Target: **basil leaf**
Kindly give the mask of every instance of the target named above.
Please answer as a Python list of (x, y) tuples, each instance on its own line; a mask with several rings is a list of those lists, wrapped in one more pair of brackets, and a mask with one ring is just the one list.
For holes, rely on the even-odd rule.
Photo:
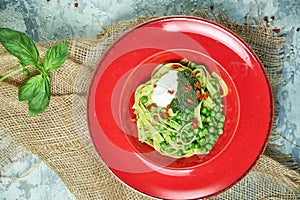
[(37, 92), (38, 92), (40, 87), (42, 86), (43, 80), (42, 76), (40, 75), (35, 75), (29, 79), (24, 83), (23, 84), (19, 89), (19, 91), (18, 95), (19, 101), (24, 101), (32, 99)]
[(62, 43), (59, 43), (51, 47), (47, 52), (45, 56), (43, 64), (46, 72), (54, 71), (55, 70), (61, 67), (61, 66), (65, 61), (67, 59), (68, 53), (68, 43), (66, 42)]
[(0, 28), (0, 42), (5, 48), (8, 52), (16, 57), (23, 63), (27, 65), (31, 65), (38, 66), (40, 59), (40, 57), (37, 49), (35, 45), (31, 39), (25, 34), (18, 31), (13, 30), (5, 28)]
[(45, 88), (45, 91), (47, 95), (47, 97), (48, 95), (50, 99), (50, 93), (51, 95), (50, 90), (50, 77), (48, 73), (44, 79), (45, 84), (44, 82), (45, 86), (44, 84)]
[(42, 83), (41, 87), (39, 87), (33, 98), (28, 101), (29, 115), (31, 117), (35, 116), (41, 113), (47, 109), (49, 105), (50, 99), (50, 93), (47, 92), (50, 91), (50, 86), (48, 80), (44, 78)]

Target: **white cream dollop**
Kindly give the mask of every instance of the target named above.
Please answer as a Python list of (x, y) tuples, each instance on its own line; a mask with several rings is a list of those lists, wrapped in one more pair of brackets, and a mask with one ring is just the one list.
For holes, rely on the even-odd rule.
[(177, 84), (178, 84), (177, 80), (178, 76), (177, 75), (177, 71), (173, 70), (171, 70), (160, 78), (156, 84), (156, 87), (153, 92), (152, 97), (152, 101), (158, 106), (162, 107), (166, 107), (172, 100), (175, 96), (177, 91)]

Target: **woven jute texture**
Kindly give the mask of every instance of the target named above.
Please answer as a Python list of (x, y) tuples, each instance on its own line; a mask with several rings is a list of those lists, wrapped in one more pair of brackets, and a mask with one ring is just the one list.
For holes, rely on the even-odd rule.
[[(129, 29), (153, 17), (145, 17), (117, 23), (109, 27), (104, 27), (104, 31), (95, 40), (87, 39), (68, 39), (69, 45), (69, 57), (61, 69), (52, 73), (51, 92), (51, 100), (49, 108), (39, 116), (32, 118), (28, 117), (27, 104), (18, 102), (18, 87), (26, 80), (26, 76), (19, 74), (9, 78), (0, 85), (0, 131), (0, 168), (4, 169), (9, 167), (11, 163), (31, 153), (36, 155), (52, 169), (61, 179), (69, 190), (79, 199), (150, 199), (124, 185), (113, 176), (105, 166), (94, 149), (89, 137), (86, 121), (86, 96), (90, 77), (96, 64), (101, 56), (111, 43), (123, 33)], [(293, 163), (286, 157), (281, 155), (270, 145), (250, 173), (230, 189), (212, 198), (214, 199), (300, 199), (300, 176), (296, 169), (292, 169)], [(212, 20), (225, 26), (233, 31), (248, 43), (259, 57), (264, 65), (272, 86), (274, 95), (276, 97), (278, 85), (281, 81), (281, 74), (284, 52), (284, 37), (275, 35), (272, 30), (263, 26), (249, 24), (245, 25), (232, 22), (222, 13), (217, 15), (204, 11), (193, 13), (194, 15)], [(17, 67), (18, 61), (7, 53), (4, 48), (0, 45), (0, 77)], [(42, 58), (46, 51), (53, 43), (38, 43), (37, 46)], [(276, 134), (276, 125), (274, 124), (272, 135)], [(275, 119), (277, 113), (275, 107)], [(32, 70), (32, 74), (36, 73)]]

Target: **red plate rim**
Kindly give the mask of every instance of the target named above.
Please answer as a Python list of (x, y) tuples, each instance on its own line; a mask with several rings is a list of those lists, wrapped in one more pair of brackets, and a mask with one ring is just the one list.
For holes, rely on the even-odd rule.
[[(101, 153), (103, 153), (95, 136), (96, 133), (92, 129), (93, 123), (97, 123), (97, 114), (92, 104), (95, 103), (93, 98), (97, 89), (95, 85), (95, 80), (98, 75), (98, 82), (99, 80), (99, 71), (100, 67), (106, 59), (110, 56), (111, 50), (125, 39), (126, 41), (126, 37), (131, 34), (135, 31), (156, 23), (162, 23), (170, 21), (184, 20), (196, 22), (196, 21), (209, 24), (215, 27), (220, 28), (228, 34), (231, 34), (233, 38), (237, 40), (246, 50), (251, 57), (256, 62), (257, 66), (262, 73), (261, 75), (265, 79), (264, 88), (268, 91), (268, 95), (269, 99), (267, 100), (269, 108), (267, 129), (266, 132), (260, 134), (265, 134), (259, 148), (255, 158), (253, 158), (253, 162), (248, 167), (247, 165), (247, 170), (243, 169), (243, 174), (237, 178), (228, 185), (221, 187), (224, 188), (204, 195), (198, 194), (193, 195), (189, 191), (187, 196), (176, 196), (167, 194), (162, 196), (150, 194), (142, 189), (135, 187), (123, 180), (123, 176), (124, 174), (113, 169), (109, 166), (107, 166), (114, 176), (116, 176), (121, 182), (130, 187), (135, 189), (145, 195), (156, 196), (154, 197), (170, 199), (177, 198), (203, 198), (216, 195), (226, 190), (234, 185), (247, 175), (254, 166), (262, 154), (266, 147), (266, 145), (269, 139), (272, 127), (274, 111), (273, 110), (274, 104), (270, 84), (263, 66), (260, 61), (258, 57), (252, 49), (236, 34), (222, 25), (216, 23), (209, 20), (196, 17), (188, 16), (167, 16), (150, 20), (135, 27), (131, 29), (122, 35), (116, 40), (112, 44), (106, 51), (98, 62), (97, 67), (94, 71), (92, 78), (90, 82), (87, 98), (87, 117), (88, 127), (90, 138), (97, 152), (101, 158)], [(107, 160), (102, 157), (103, 161), (107, 164)], [(136, 178), (135, 174), (133, 178)]]

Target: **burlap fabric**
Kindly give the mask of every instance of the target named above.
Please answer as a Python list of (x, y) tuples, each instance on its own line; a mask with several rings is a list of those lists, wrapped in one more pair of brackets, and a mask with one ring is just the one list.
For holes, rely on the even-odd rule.
[[(121, 22), (104, 29), (97, 39), (93, 40), (87, 39), (68, 39), (69, 45), (69, 56), (63, 67), (52, 74), (51, 102), (47, 111), (36, 117), (28, 118), (26, 103), (20, 103), (17, 98), (18, 87), (27, 78), (21, 73), (8, 79), (0, 85), (0, 136), (0, 169), (6, 169), (15, 161), (31, 153), (35, 154), (55, 172), (77, 199), (149, 199), (121, 183), (108, 171), (95, 151), (89, 138), (85, 116), (86, 95), (90, 77), (97, 62), (106, 49), (118, 36), (134, 26), (151, 18), (145, 17)], [(256, 165), (244, 179), (227, 191), (212, 199), (300, 199), (300, 176), (295, 165), (286, 157), (278, 154), (270, 144)], [(258, 55), (265, 67), (270, 79), (275, 97), (277, 93), (277, 87), (281, 80), (281, 73), (284, 51), (284, 37), (275, 35), (272, 30), (263, 26), (250, 24), (244, 25), (231, 22), (222, 12), (218, 15), (206, 11), (194, 13), (194, 15), (210, 19), (227, 27), (233, 31), (246, 41)], [(0, 50), (0, 77), (17, 67), (17, 60), (6, 52), (1, 45)], [(36, 44), (43, 58), (46, 51), (53, 43)], [(274, 123), (273, 137), (276, 136), (276, 127)], [(275, 108), (275, 118), (277, 113)]]

